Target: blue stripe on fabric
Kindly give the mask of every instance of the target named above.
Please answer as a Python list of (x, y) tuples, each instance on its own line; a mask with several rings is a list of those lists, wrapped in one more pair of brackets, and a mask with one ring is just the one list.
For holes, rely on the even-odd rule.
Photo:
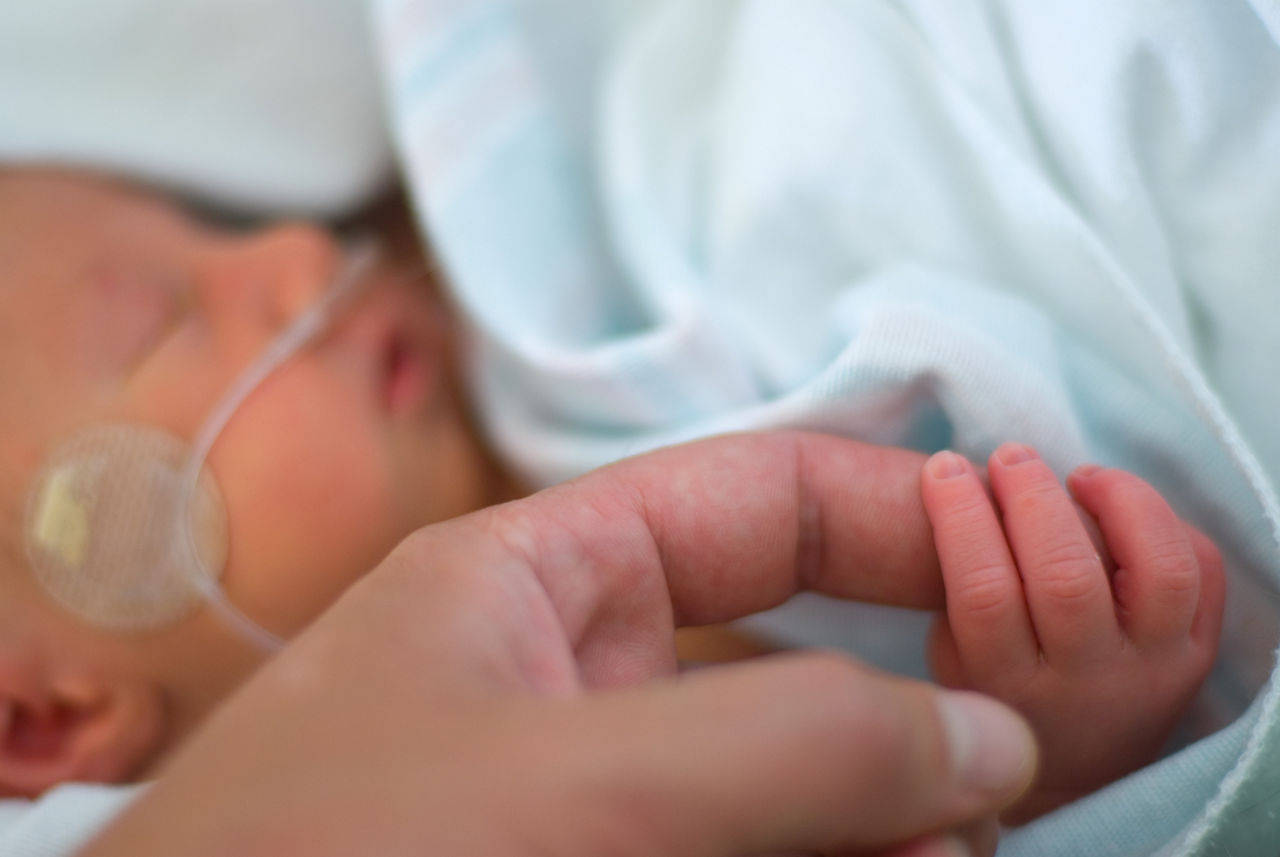
[(405, 75), (396, 92), (397, 105), (401, 115), (406, 115), (417, 101), (442, 85), (455, 71), (458, 66), (479, 56), (487, 44), (499, 42), (512, 35), (514, 24), (510, 10), (505, 4), (487, 3), (484, 7), (464, 15), (450, 27), (452, 34), (442, 45), (427, 54)]
[(478, 315), (498, 324), (510, 338), (560, 336), (575, 342), (594, 341), (616, 332), (623, 322), (615, 296), (627, 290), (601, 284), (614, 275), (594, 237), (589, 179), (552, 116), (539, 110), (511, 130), (509, 139), (486, 154), (484, 168), (432, 218), (437, 236), (458, 276), (468, 284), (467, 299), (476, 301)]

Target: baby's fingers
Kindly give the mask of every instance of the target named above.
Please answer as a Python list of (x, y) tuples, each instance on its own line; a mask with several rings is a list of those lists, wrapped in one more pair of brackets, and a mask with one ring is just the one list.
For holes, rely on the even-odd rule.
[(1176, 514), (1148, 483), (1124, 471), (1091, 467), (1078, 469), (1069, 480), (1077, 500), (1096, 518), (1116, 563), (1114, 590), (1125, 632), (1138, 645), (1159, 647), (1188, 639), (1200, 599), (1200, 564), (1187, 532)]
[(1039, 658), (1038, 646), (1026, 609), (1020, 578), (994, 510), (973, 466), (956, 453), (940, 452), (931, 458), (922, 472), (922, 498), (931, 523), (946, 588), (948, 622), (958, 656), (969, 679), (981, 687), (990, 680), (1008, 676), (1012, 672), (1033, 669)]
[(1192, 639), (1198, 641), (1211, 653), (1216, 653), (1222, 625), (1225, 596), (1225, 577), (1222, 556), (1214, 542), (1202, 532), (1184, 522), (1183, 527), (1187, 533), (1198, 561), (1201, 575), (1200, 582), (1200, 596), (1191, 630)]
[(1116, 651), (1122, 640), (1111, 588), (1105, 568), (1065, 489), (1045, 462), (1030, 448), (1017, 444), (1005, 444), (988, 462), (992, 488), (1003, 514), (1005, 532), (1022, 577), (1029, 612), (1046, 661), (1063, 666), (1092, 664)]

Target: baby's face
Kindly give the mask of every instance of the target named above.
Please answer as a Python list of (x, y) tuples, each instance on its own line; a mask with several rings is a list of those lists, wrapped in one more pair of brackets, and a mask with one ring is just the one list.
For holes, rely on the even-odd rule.
[[(221, 231), (195, 222), (159, 197), (80, 176), (22, 173), (0, 176), (0, 465), (6, 492), (22, 491), (51, 447), (82, 426), (121, 421), (159, 427), (189, 441), (232, 381), (332, 281), (341, 253), (327, 233), (296, 224), (250, 234)], [(403, 270), (384, 264), (371, 273), (368, 288), (327, 334), (268, 378), (233, 417), (209, 455), (208, 465), (221, 489), (228, 513), (229, 558), (221, 581), (232, 602), (266, 629), (287, 637), (306, 624), (413, 528), (482, 506), (491, 474), (450, 390), (445, 326), (430, 293)], [(239, 643), (205, 610), (180, 626), (130, 640), (129, 645), (149, 650), (138, 662), (172, 681), (230, 685), (250, 662)]]

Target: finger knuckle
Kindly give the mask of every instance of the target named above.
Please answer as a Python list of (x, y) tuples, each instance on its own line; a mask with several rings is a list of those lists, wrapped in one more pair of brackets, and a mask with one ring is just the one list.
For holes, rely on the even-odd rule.
[(1068, 604), (1085, 601), (1096, 593), (1099, 582), (1099, 569), (1096, 556), (1085, 545), (1065, 543), (1046, 547), (1040, 554), (1033, 567), (1034, 578), (1038, 587), (1056, 601)]
[(975, 540), (975, 534), (988, 531), (994, 518), (994, 511), (986, 495), (980, 492), (950, 498), (941, 508), (930, 513), (937, 536), (964, 547)]
[(1098, 555), (1090, 543), (1071, 541), (1056, 541), (1045, 543), (1035, 550), (1036, 559), (1034, 564), (1042, 570), (1042, 575), (1049, 577), (1070, 577), (1083, 576), (1088, 572), (1099, 566)]
[(956, 497), (952, 498), (946, 509), (948, 516), (954, 519), (963, 520), (970, 520), (979, 519), (991, 509), (991, 505), (986, 495), (979, 490), (975, 490)]
[(1032, 516), (1041, 514), (1046, 504), (1057, 504), (1065, 498), (1065, 490), (1047, 471), (1018, 486), (1008, 502), (1014, 512)]
[(948, 592), (948, 600), (955, 607), (979, 617), (1000, 612), (1009, 607), (1015, 597), (1020, 597), (1020, 587), (1016, 586), (1011, 579), (1010, 570), (998, 565), (987, 565), (970, 570), (958, 578)]
[(1200, 568), (1192, 555), (1176, 546), (1167, 546), (1161, 549), (1153, 550), (1142, 558), (1148, 572), (1154, 579), (1161, 591), (1173, 595), (1192, 595), (1198, 590), (1200, 581)]

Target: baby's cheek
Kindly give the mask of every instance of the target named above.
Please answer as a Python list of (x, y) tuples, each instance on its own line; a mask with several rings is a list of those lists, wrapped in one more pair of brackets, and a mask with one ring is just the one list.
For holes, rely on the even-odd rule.
[(216, 463), (224, 465), (219, 474), (227, 504), (231, 542), (224, 584), (231, 598), (252, 617), (276, 633), (292, 633), (314, 618), (389, 550), (394, 539), (390, 476), (375, 432), (352, 416), (339, 410), (308, 426), (297, 411), (257, 421), (253, 433), (228, 434), (229, 447)]
[(390, 547), (390, 536), (383, 534), (388, 508), (376, 484), (351, 477), (352, 469), (334, 468), (298, 474), (229, 502), (231, 546), (225, 584), (233, 600), (260, 622), (278, 633), (290, 632), (306, 624), (342, 593), (351, 583), (374, 565)]

